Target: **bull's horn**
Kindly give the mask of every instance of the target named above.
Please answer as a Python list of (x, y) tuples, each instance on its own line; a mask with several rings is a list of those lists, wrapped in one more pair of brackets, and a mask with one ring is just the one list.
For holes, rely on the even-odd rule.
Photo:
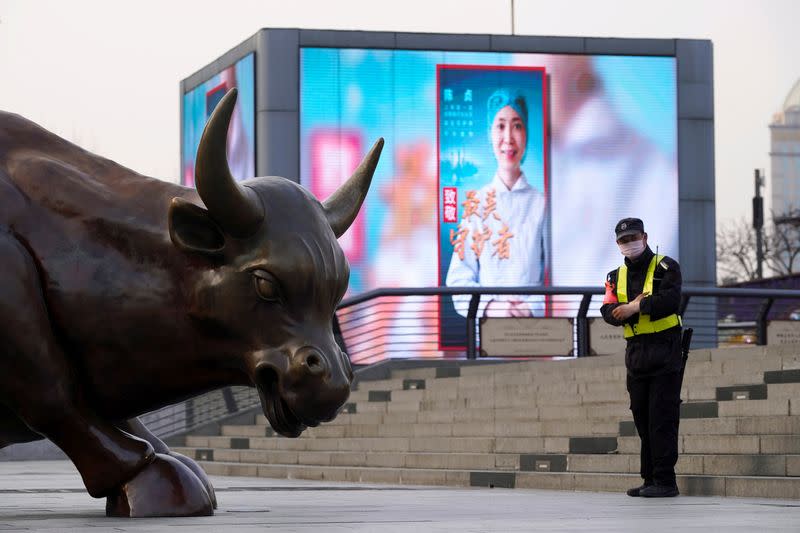
[(237, 98), (237, 89), (233, 88), (226, 94), (215, 108), (204, 129), (197, 152), (195, 167), (195, 182), (198, 193), (208, 209), (211, 215), (226, 232), (235, 237), (246, 237), (251, 235), (257, 230), (264, 218), (264, 212), (260, 200), (252, 189), (239, 185), (232, 176), (228, 165), (226, 149), (228, 128)]
[(369, 189), (370, 184), (384, 144), (383, 138), (379, 138), (370, 151), (365, 157), (345, 184), (344, 184), (325, 201), (323, 205), (328, 221), (337, 238), (344, 234), (356, 217)]

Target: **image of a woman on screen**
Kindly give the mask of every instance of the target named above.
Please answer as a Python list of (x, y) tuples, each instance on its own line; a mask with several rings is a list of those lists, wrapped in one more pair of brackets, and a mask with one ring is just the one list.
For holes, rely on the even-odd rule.
[[(522, 92), (505, 86), (496, 90), (489, 96), (487, 103), (488, 136), (497, 167), (487, 183), (477, 190), (467, 191), (462, 217), (453, 241), (453, 252), (446, 278), (446, 286), (537, 286), (543, 284), (548, 255), (546, 233), (546, 201), (544, 193), (529, 183), (522, 169), (528, 147), (529, 110), (527, 102)], [(478, 316), (499, 317), (519, 317), (542, 316), (545, 308), (544, 297), (519, 295), (484, 295), (478, 310)], [(455, 310), (462, 316), (466, 316), (470, 296), (453, 296)]]

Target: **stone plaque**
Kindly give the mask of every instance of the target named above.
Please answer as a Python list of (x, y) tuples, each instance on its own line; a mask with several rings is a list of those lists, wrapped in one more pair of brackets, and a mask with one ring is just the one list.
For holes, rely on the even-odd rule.
[(482, 318), (480, 322), (480, 356), (560, 356), (573, 355), (573, 319), (565, 318)]
[(792, 320), (773, 320), (767, 322), (767, 345), (800, 344), (800, 321)]
[(592, 355), (611, 355), (625, 352), (626, 342), (623, 335), (623, 328), (612, 326), (604, 321), (602, 318), (588, 318), (589, 329), (589, 353)]

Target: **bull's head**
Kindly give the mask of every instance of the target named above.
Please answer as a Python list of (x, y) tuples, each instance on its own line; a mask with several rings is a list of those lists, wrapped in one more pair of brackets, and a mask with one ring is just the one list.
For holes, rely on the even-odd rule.
[(348, 396), (353, 375), (348, 356), (335, 343), (331, 318), (348, 285), (349, 267), (337, 240), (353, 222), (367, 193), (384, 142), (380, 138), (348, 181), (323, 204), (297, 183), (278, 177), (260, 177), (237, 183), (231, 175), (226, 158), (227, 131), (236, 100), (235, 88), (222, 99), (206, 125), (197, 153), (195, 169), (196, 188), (207, 210), (180, 198), (173, 199), (169, 214), (170, 236), (175, 246), (191, 254), (204, 256), (209, 267), (189, 289), (189, 314), (232, 356), (231, 368), (240, 367), (258, 389), (264, 411), (274, 429), (285, 436), (298, 436), (305, 428), (333, 418)]

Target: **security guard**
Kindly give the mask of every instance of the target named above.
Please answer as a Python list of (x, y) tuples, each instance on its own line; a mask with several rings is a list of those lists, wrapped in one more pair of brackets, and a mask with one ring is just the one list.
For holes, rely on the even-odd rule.
[(634, 422), (641, 440), (641, 475), (645, 484), (627, 491), (628, 496), (655, 497), (670, 497), (679, 495), (674, 469), (678, 456), (678, 435), (682, 362), (681, 353), (681, 320), (678, 314), (681, 297), (681, 276), (679, 264), (669, 257), (654, 254), (647, 244), (647, 237), (642, 220), (635, 218), (626, 218), (619, 221), (615, 227), (616, 241), (624, 258), (624, 264), (607, 275), (606, 290), (601, 312), (606, 322), (615, 326), (622, 326), (627, 343), (625, 358), (627, 370), (627, 385)]

